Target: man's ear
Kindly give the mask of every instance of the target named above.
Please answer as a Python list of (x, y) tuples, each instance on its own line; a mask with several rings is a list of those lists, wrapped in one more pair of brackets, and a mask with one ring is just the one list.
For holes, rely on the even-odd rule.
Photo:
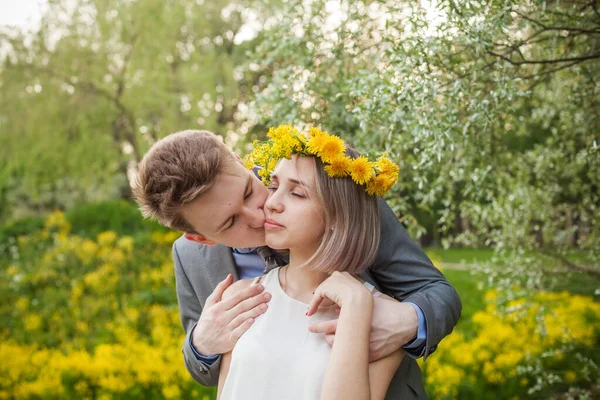
[(186, 239), (202, 244), (210, 246), (215, 246), (217, 243), (215, 241), (208, 239), (204, 236), (199, 234), (189, 233), (185, 233), (184, 236)]
[(239, 163), (243, 165), (244, 163), (242, 158), (240, 158), (240, 156), (235, 153), (232, 153)]

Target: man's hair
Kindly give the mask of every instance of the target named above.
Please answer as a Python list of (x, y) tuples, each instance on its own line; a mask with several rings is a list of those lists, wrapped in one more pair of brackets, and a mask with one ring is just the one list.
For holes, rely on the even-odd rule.
[(155, 219), (160, 223), (170, 228), (185, 232), (198, 233), (185, 219), (181, 212), (181, 207), (193, 201), (211, 189), (215, 182), (217, 176), (231, 162), (235, 161), (232, 153), (215, 134), (208, 131), (192, 130), (187, 130), (169, 135), (154, 144), (142, 160), (133, 187), (133, 194), (140, 207), (142, 213), (145, 217)]
[[(327, 273), (342, 271), (357, 275), (373, 263), (377, 254), (380, 240), (380, 223), (379, 210), (376, 196), (367, 194), (364, 187), (357, 184), (349, 177), (341, 178), (332, 178), (328, 176), (320, 159), (312, 157), (315, 161), (316, 177), (315, 191), (318, 199), (323, 204), (325, 219), (325, 231), (319, 247), (315, 253), (307, 262), (312, 269)], [(345, 154), (354, 159), (358, 157), (360, 153), (348, 147)]]

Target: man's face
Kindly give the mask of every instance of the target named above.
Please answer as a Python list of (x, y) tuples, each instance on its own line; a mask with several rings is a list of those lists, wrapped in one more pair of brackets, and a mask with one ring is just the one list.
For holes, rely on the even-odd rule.
[(183, 206), (182, 211), (184, 218), (199, 232), (208, 240), (231, 247), (241, 248), (265, 246), (264, 226), (265, 218), (263, 207), (268, 195), (268, 190), (256, 176), (237, 162), (232, 162), (222, 173), (217, 176), (215, 184), (209, 191), (190, 203)]

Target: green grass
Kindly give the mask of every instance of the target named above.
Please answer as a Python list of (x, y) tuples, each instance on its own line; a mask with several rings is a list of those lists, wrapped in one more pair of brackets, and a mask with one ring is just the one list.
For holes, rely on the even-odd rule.
[(476, 276), (471, 275), (470, 271), (458, 270), (451, 270), (447, 269), (442, 271), (449, 282), (450, 282), (459, 294), (462, 304), (462, 313), (457, 327), (464, 333), (473, 332), (472, 317), (474, 313), (483, 309), (485, 304), (483, 299), (484, 291), (478, 289), (477, 280)]
[[(596, 275), (589, 273), (577, 271), (567, 271), (564, 265), (557, 260), (550, 257), (545, 257), (547, 270), (547, 274), (544, 278), (546, 287), (550, 288), (554, 291), (567, 291), (576, 294), (594, 296), (596, 290), (600, 289), (600, 278)], [(442, 269), (444, 264), (466, 264), (468, 269), (468, 264), (473, 264), (490, 261), (494, 254), (494, 250), (489, 248), (453, 248), (449, 249), (435, 248), (426, 248), (426, 253), (435, 261), (441, 262)], [(580, 252), (571, 252), (566, 257), (572, 262), (576, 262), (589, 268), (593, 263), (591, 255)], [(470, 278), (460, 277), (461, 273), (456, 276), (458, 286), (471, 279), (474, 283), (477, 278), (472, 276), (467, 272), (464, 274)], [(450, 278), (457, 272), (446, 268), (444, 271), (450, 281), (454, 284)]]
[(600, 287), (600, 280), (598, 277), (588, 273), (580, 272), (573, 272), (571, 273), (563, 273), (545, 277), (549, 284), (552, 285), (553, 291), (567, 291), (574, 294), (593, 296), (598, 300), (598, 295), (594, 294)]
[(464, 264), (468, 264), (490, 260), (494, 253), (494, 250), (490, 248), (455, 248), (445, 249), (437, 247), (435, 248), (431, 247), (429, 248), (425, 248), (426, 253), (440, 259), (443, 263)]

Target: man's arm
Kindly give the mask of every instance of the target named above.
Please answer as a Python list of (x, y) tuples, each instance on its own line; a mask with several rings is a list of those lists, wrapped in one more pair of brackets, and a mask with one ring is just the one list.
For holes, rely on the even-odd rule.
[(383, 199), (379, 199), (379, 203), (381, 223), (381, 241), (376, 259), (369, 271), (382, 290), (402, 302), (410, 302), (416, 304), (424, 314), (427, 334), (425, 346), (422, 356), (426, 357), (436, 349), (439, 342), (452, 331), (460, 316), (462, 305), (458, 294), (441, 273), (431, 262), (423, 251), (408, 235), (391, 209)]
[(175, 272), (177, 297), (181, 322), (186, 334), (183, 344), (182, 350), (186, 367), (193, 379), (205, 386), (216, 386), (218, 382), (218, 378), (220, 367), (220, 357), (214, 362), (210, 364), (200, 361), (195, 355), (191, 345), (192, 341), (192, 332), (202, 312), (202, 307), (194, 290), (186, 274), (177, 251), (177, 241), (173, 246), (173, 256)]
[(231, 351), (238, 339), (251, 325), (249, 321), (263, 313), (267, 308), (262, 304), (270, 301), (270, 294), (265, 292), (262, 285), (254, 285), (238, 292), (230, 298), (222, 299), (223, 292), (232, 284), (234, 278), (230, 275), (215, 286), (216, 282), (215, 270), (221, 270), (228, 265), (232, 271), (234, 266), (227, 264), (234, 261), (225, 258), (230, 257), (229, 249), (210, 248), (194, 245), (187, 249), (188, 239), (181, 238), (173, 245), (173, 256), (175, 268), (176, 285), (181, 321), (186, 334), (182, 349), (186, 367), (195, 380), (205, 386), (217, 386), (221, 358), (219, 355)]

